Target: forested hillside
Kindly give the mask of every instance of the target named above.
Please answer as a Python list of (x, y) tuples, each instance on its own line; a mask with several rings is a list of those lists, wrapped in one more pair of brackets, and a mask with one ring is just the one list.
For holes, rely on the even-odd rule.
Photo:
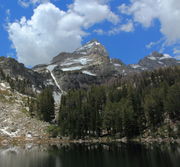
[(180, 133), (180, 68), (178, 65), (177, 67), (164, 68), (150, 72), (145, 72), (138, 74), (136, 74), (111, 81), (101, 86), (92, 86), (88, 89), (72, 90), (62, 97), (61, 105), (59, 113), (59, 125), (61, 130), (61, 134), (65, 136), (71, 136), (72, 138), (97, 137), (109, 135), (110, 136), (118, 136), (119, 138), (126, 137), (130, 138), (138, 136), (153, 135), (164, 137), (178, 137)]

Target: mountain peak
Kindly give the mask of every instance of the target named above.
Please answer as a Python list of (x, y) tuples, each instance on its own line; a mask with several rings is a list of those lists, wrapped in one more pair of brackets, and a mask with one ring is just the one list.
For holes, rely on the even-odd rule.
[(162, 67), (172, 66), (174, 65), (178, 65), (178, 61), (174, 58), (168, 54), (164, 54), (156, 52), (152, 52), (151, 54), (140, 60), (138, 64), (142, 67), (145, 67), (150, 70), (155, 69)]
[(90, 41), (85, 44), (81, 47), (77, 49), (74, 53), (75, 54), (87, 55), (90, 54), (99, 54), (97, 55), (108, 57), (108, 54), (105, 48), (98, 40), (94, 39)]
[(92, 43), (96, 45), (101, 45), (101, 44), (97, 39), (93, 39), (86, 43), (87, 44), (91, 44), (89, 43), (93, 44)]
[(162, 54), (156, 51), (153, 52), (148, 56), (152, 56), (151, 55), (156, 57), (160, 57), (164, 54)]
[(145, 57), (147, 59), (149, 59), (155, 61), (163, 60), (168, 59), (175, 59), (173, 57), (168, 54), (164, 54), (156, 52), (153, 52), (153, 53)]
[(91, 49), (98, 46), (102, 46), (101, 43), (94, 39), (95, 40), (92, 40), (88, 42), (81, 47), (76, 50), (75, 52), (81, 52), (82, 51)]

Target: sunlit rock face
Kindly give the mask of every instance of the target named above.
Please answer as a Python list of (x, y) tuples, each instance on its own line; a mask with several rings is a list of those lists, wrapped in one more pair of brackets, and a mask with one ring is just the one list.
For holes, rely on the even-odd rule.
[(158, 68), (172, 66), (180, 64), (178, 63), (180, 62), (169, 55), (167, 54), (161, 54), (157, 52), (153, 52), (153, 53), (140, 60), (138, 64), (142, 67), (143, 67), (149, 70), (157, 69)]
[(56, 84), (57, 87), (59, 88), (60, 92), (67, 91), (70, 89), (79, 88), (85, 88), (93, 84), (100, 84), (119, 73), (115, 66), (111, 61), (109, 57), (108, 53), (103, 45), (96, 40), (92, 40), (76, 50), (72, 53), (61, 53), (57, 56), (53, 58), (50, 64), (46, 65), (39, 65), (34, 67), (33, 70), (44, 75), (48, 73), (51, 73), (51, 75)]

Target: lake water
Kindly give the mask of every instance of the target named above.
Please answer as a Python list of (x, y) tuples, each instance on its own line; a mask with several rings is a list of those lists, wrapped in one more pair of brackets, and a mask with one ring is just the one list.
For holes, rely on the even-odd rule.
[(150, 145), (148, 146), (136, 144), (117, 144), (87, 144), (85, 145), (75, 144), (63, 146), (62, 145), (46, 146), (37, 146), (27, 145), (23, 147), (0, 147), (0, 167), (180, 167), (180, 146), (176, 145), (168, 145), (164, 144), (158, 145)]

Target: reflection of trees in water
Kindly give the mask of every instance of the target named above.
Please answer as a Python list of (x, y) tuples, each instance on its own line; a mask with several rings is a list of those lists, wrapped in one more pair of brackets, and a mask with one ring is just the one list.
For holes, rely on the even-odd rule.
[(180, 161), (180, 153), (178, 150), (179, 147), (177, 145), (161, 144), (151, 144), (147, 145), (135, 144), (129, 144), (117, 143), (115, 144), (73, 144), (70, 146), (60, 146), (62, 147), (54, 146), (53, 150), (55, 154), (60, 157), (63, 167), (100, 167), (98, 166), (107, 167), (134, 167), (179, 167)]
[(61, 167), (59, 159), (55, 159), (57, 158), (53, 156), (48, 153), (46, 147), (43, 151), (43, 148), (35, 147), (32, 148), (28, 150), (24, 149), (26, 148), (14, 147), (10, 147), (12, 148), (8, 148), (0, 149), (0, 167), (52, 167)]
[(102, 167), (136, 167), (179, 167), (180, 161), (180, 147), (176, 145), (156, 144), (143, 145), (137, 144), (129, 144), (117, 143), (115, 144), (77, 144), (65, 145), (43, 146), (27, 148), (14, 147), (8, 148), (0, 148), (0, 167)]

